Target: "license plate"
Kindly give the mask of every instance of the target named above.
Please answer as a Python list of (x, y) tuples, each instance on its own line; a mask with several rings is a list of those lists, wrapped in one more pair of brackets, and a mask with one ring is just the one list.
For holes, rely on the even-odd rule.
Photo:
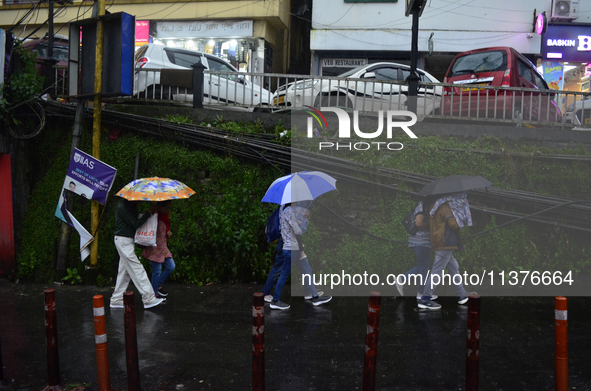
[(466, 92), (472, 90), (478, 90), (478, 86), (484, 86), (487, 84), (485, 83), (479, 83), (477, 84), (470, 84), (470, 86), (464, 87), (462, 87), (462, 92)]
[(273, 103), (274, 105), (283, 104), (285, 101), (285, 96), (279, 96), (278, 98), (274, 98)]

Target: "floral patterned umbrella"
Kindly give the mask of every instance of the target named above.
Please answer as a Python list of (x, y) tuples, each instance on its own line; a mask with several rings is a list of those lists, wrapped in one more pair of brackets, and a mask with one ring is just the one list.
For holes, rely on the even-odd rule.
[(166, 178), (152, 177), (150, 178), (143, 178), (132, 181), (119, 191), (116, 195), (131, 201), (161, 201), (188, 198), (196, 192), (180, 181)]

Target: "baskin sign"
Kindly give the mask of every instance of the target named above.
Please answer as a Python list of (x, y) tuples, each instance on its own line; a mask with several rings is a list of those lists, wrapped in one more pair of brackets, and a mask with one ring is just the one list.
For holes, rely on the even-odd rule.
[[(410, 128), (413, 125), (417, 122), (417, 115), (409, 111), (404, 111), (388, 110), (384, 116), (384, 111), (379, 111), (376, 119), (377, 125), (371, 129), (376, 129), (375, 131), (367, 132), (360, 129), (359, 116), (358, 111), (353, 111), (353, 117), (351, 121), (350, 113), (338, 107), (324, 107), (319, 109), (309, 106), (304, 106), (307, 108), (306, 112), (311, 115), (307, 120), (306, 126), (307, 134), (307, 138), (318, 138), (320, 135), (318, 129), (314, 125), (315, 121), (318, 127), (328, 130), (329, 126), (323, 113), (331, 112), (337, 114), (338, 124), (338, 141), (319, 141), (318, 146), (319, 151), (330, 149), (363, 151), (371, 149), (397, 151), (403, 149), (403, 143), (396, 141), (373, 141), (383, 134), (385, 127), (386, 139), (392, 140), (396, 127), (400, 129), (409, 137), (414, 139), (418, 138)], [(363, 141), (352, 141), (346, 140), (352, 138), (352, 132)], [(384, 125), (384, 117), (386, 124)]]
[(591, 26), (569, 25), (549, 25), (542, 37), (542, 54), (544, 60), (583, 62), (591, 62)]

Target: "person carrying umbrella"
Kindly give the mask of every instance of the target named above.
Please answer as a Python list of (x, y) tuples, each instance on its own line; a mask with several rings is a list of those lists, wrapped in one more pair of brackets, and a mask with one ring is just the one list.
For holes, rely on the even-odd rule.
[[(436, 254), (431, 273), (423, 290), (423, 295), (418, 303), (418, 308), (434, 310), (440, 309), (441, 305), (430, 300), (434, 290), (443, 277), (442, 271), (448, 269), (458, 297), (458, 304), (465, 304), (468, 300), (468, 295), (463, 286), (458, 263), (453, 254), (453, 250), (463, 249), (459, 229), (465, 226), (472, 226), (472, 219), (466, 193), (455, 193), (437, 199), (433, 205), (428, 207), (430, 218), (430, 233), (431, 245)], [(434, 281), (434, 276), (439, 276), (438, 281)]]
[(142, 226), (155, 211), (155, 206), (153, 206), (141, 217), (137, 219), (137, 201), (129, 201), (123, 198), (117, 205), (115, 213), (115, 223), (114, 240), (117, 251), (120, 257), (117, 278), (115, 288), (110, 300), (110, 308), (124, 308), (123, 300), (123, 296), (131, 280), (138, 290), (142, 297), (144, 308), (151, 308), (163, 303), (163, 298), (156, 298), (154, 291), (143, 266), (140, 262), (135, 252), (134, 236), (137, 229)]
[(134, 237), (136, 230), (144, 224), (150, 216), (154, 214), (158, 207), (154, 204), (141, 218), (137, 219), (137, 201), (155, 201), (160, 202), (175, 199), (187, 199), (196, 192), (180, 181), (167, 178), (152, 177), (133, 180), (115, 195), (123, 198), (116, 207), (115, 218), (115, 244), (120, 257), (116, 285), (110, 301), (110, 308), (123, 308), (123, 295), (131, 279), (142, 296), (144, 308), (150, 308), (161, 304), (165, 299), (156, 295), (163, 280), (155, 281), (156, 287), (151, 285), (146, 272), (135, 253)]
[[(295, 208), (298, 203), (288, 203), (285, 207), (281, 216), (281, 235), (283, 242), (283, 264), (281, 269), (281, 273), (277, 282), (272, 300), (269, 307), (273, 309), (284, 310), (289, 309), (290, 305), (285, 303), (280, 300), (282, 290), (291, 272), (291, 266), (292, 258), (295, 260), (303, 275), (307, 275), (312, 276), (312, 270), (306, 258), (301, 258), (301, 249), (296, 236), (302, 235), (302, 230), (298, 221)], [(310, 293), (312, 302), (316, 306), (329, 302), (333, 298), (330, 296), (320, 296), (316, 290), (311, 277), (307, 282), (304, 278), (304, 287), (306, 291)]]
[(298, 201), (311, 201), (320, 195), (330, 191), (336, 190), (336, 179), (322, 172), (316, 171), (303, 171), (278, 178), (271, 184), (261, 202), (269, 202), (281, 205), (280, 223), (281, 239), (283, 246), (281, 250), (282, 256), (278, 245), (276, 261), (263, 288), (263, 294), (268, 295), (279, 269), (280, 273), (276, 284), (275, 291), (270, 304), (270, 308), (282, 310), (290, 309), (290, 305), (280, 301), (281, 292), (291, 272), (292, 256), (303, 274), (311, 277), (304, 279), (304, 287), (307, 292), (306, 300), (309, 296), (315, 306), (331, 301), (332, 297), (328, 296), (322, 296), (316, 290), (312, 280), (312, 270), (306, 258), (301, 256), (301, 249), (296, 236), (302, 235), (302, 224), (307, 225), (307, 216), (298, 216), (296, 208)]
[(152, 277), (151, 282), (157, 298), (163, 298), (168, 296), (168, 292), (163, 289), (163, 284), (175, 268), (175, 263), (171, 252), (168, 247), (168, 241), (172, 234), (170, 226), (169, 212), (173, 201), (167, 200), (156, 203), (156, 211), (158, 214), (158, 223), (156, 233), (156, 246), (150, 246), (143, 249), (142, 256), (150, 261), (152, 268)]

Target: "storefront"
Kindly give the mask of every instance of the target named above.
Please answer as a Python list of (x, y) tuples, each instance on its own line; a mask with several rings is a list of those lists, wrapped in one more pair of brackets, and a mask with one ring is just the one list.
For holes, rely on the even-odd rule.
[[(538, 67), (542, 70), (544, 77), (551, 89), (579, 92), (589, 92), (589, 78), (591, 74), (591, 25), (548, 25), (545, 29), (541, 21), (537, 32), (542, 36), (541, 50), (542, 58), (538, 63)], [(563, 102), (564, 108), (573, 102)]]
[(265, 40), (254, 36), (255, 20), (228, 20), (226, 21), (136, 21), (136, 48), (146, 43), (153, 43), (199, 51), (215, 55), (227, 61), (242, 72), (258, 73), (271, 72), (273, 51)]

